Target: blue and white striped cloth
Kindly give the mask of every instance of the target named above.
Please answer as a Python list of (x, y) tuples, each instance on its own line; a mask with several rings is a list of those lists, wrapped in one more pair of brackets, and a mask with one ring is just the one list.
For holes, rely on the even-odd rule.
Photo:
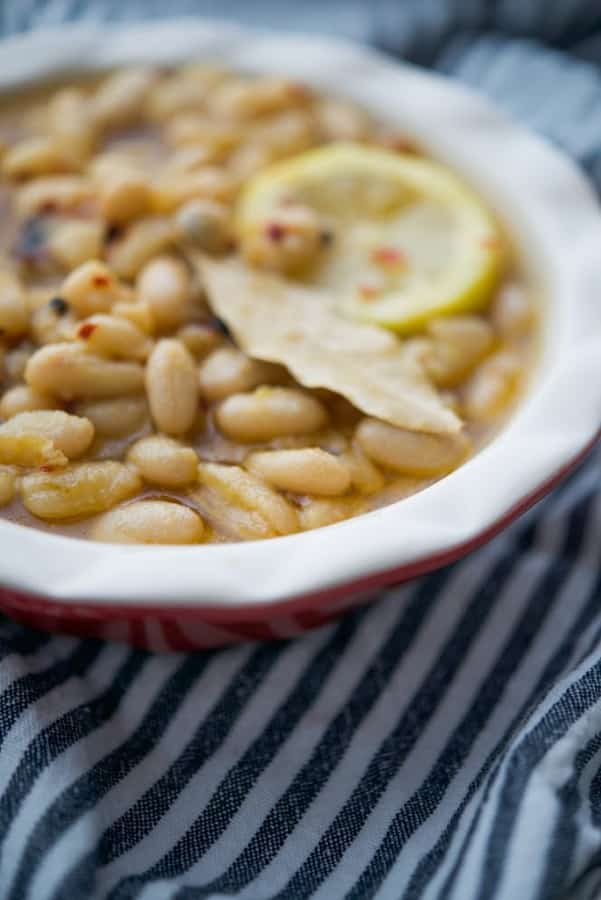
[[(597, 900), (601, 895), (601, 496), (598, 488), (601, 453), (597, 451), (564, 486), (488, 545), (461, 562), (409, 585), (383, 592), (376, 603), (298, 641), (252, 645), (192, 655), (154, 655), (117, 645), (37, 634), (5, 621), (0, 625), (0, 900), (214, 900), (235, 895), (242, 900), (339, 900), (447, 900)], [(387, 48), (464, 80), (567, 149), (601, 183), (601, 10), (598, 0), (463, 0), (304, 1), (289, 9), (273, 2), (172, 3), (170, 11), (230, 14), (256, 22), (328, 30), (377, 40)], [(111, 18), (164, 14), (164, 3), (115, 0), (8, 0), (0, 6), (0, 28), (7, 32), (75, 17)]]

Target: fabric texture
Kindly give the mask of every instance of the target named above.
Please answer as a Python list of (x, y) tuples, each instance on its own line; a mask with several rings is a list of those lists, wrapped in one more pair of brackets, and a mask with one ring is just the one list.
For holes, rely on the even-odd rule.
[[(298, 641), (243, 646), (193, 655), (154, 655), (119, 645), (32, 633), (4, 619), (0, 631), (0, 900), (213, 900), (234, 895), (242, 900), (351, 900), (556, 900), (601, 898), (601, 533), (600, 453), (596, 451), (570, 480), (489, 544), (461, 562), (408, 585), (382, 592), (374, 604)], [(571, 153), (601, 186), (601, 10), (597, 0), (354, 2), (243, 3), (170, 1), (168, 12), (228, 15), (263, 24), (338, 32), (378, 43), (386, 49), (465, 81)], [(78, 17), (113, 20), (166, 14), (165, 3), (115, 0), (6, 0), (0, 7), (0, 28), (6, 33)]]

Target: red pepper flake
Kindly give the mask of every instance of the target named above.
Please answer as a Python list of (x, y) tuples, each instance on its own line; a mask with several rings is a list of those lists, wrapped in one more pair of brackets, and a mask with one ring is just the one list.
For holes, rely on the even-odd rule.
[(501, 249), (501, 241), (498, 237), (492, 236), (486, 236), (480, 240), (480, 243), (483, 248), (493, 251), (497, 251)]
[(391, 246), (382, 246), (374, 249), (371, 255), (372, 262), (385, 267), (404, 267), (407, 263), (407, 259), (405, 254), (400, 250)]
[(105, 275), (97, 275), (92, 278), (92, 281), (95, 287), (104, 287), (108, 286), (110, 282), (110, 278)]
[(98, 326), (96, 323), (83, 323), (78, 327), (77, 332), (77, 337), (86, 340), (91, 337), (91, 336)]
[(38, 466), (40, 471), (49, 473), (55, 470), (56, 466), (54, 466), (49, 464), (45, 464), (45, 465)]
[(359, 294), (362, 301), (368, 302), (376, 298), (379, 292), (375, 286), (368, 284), (364, 283), (364, 284), (359, 285)]
[(281, 242), (284, 238), (286, 234), (286, 229), (282, 224), (275, 222), (266, 225), (266, 233), (269, 239), (276, 243)]

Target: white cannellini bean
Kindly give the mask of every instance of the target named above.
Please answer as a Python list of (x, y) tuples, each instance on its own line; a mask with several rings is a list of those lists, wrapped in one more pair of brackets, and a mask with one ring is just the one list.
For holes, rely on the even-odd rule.
[[(291, 204), (279, 209), (276, 215), (264, 221), (261, 227), (243, 236), (241, 250), (246, 260), (250, 265), (281, 273), (292, 275), (303, 272), (307, 267), (315, 262), (324, 248), (324, 238), (330, 233), (325, 221), (313, 208), (299, 204)], [(279, 239), (274, 241), (271, 231), (273, 225), (279, 228)]]
[(205, 485), (201, 485), (190, 492), (190, 497), (198, 505), (203, 516), (211, 523), (211, 527), (214, 534), (231, 541), (254, 540), (269, 538), (276, 536), (278, 532), (272, 528), (263, 516), (255, 510), (245, 508), (227, 500), (219, 490)]
[(494, 418), (503, 412), (517, 391), (522, 375), (522, 365), (518, 356), (508, 351), (502, 351), (485, 360), (476, 370), (464, 389), (462, 396), (462, 405), (467, 417), (479, 421), (486, 421)]
[(73, 153), (68, 153), (68, 148), (59, 138), (52, 136), (37, 136), (22, 140), (9, 149), (2, 158), (2, 171), (10, 178), (27, 178), (57, 173), (75, 171), (78, 167), (78, 163)]
[(143, 115), (145, 100), (152, 86), (157, 79), (157, 73), (153, 69), (140, 67), (118, 71), (107, 77), (99, 87), (93, 100), (92, 107), (95, 121), (104, 127), (112, 127), (128, 125), (138, 120)]
[(166, 171), (171, 174), (197, 171), (211, 163), (216, 161), (215, 155), (212, 148), (207, 145), (197, 144), (192, 143), (177, 148), (169, 157), (166, 162)]
[(300, 523), (302, 530), (310, 530), (339, 522), (366, 511), (364, 502), (354, 497), (343, 497), (335, 499), (315, 498), (301, 508), (299, 515)]
[(424, 360), (427, 373), (438, 386), (451, 387), (455, 385), (492, 349), (494, 341), (493, 329), (486, 320), (473, 316), (451, 316), (447, 318), (436, 318), (428, 324), (427, 331), (432, 341), (430, 352), (426, 353)]
[(316, 136), (316, 129), (313, 117), (305, 110), (291, 110), (272, 117), (255, 129), (254, 138), (260, 143), (269, 147), (274, 158), (279, 158), (299, 153), (308, 148), (314, 143)]
[(108, 256), (109, 262), (119, 276), (128, 279), (134, 279), (146, 263), (155, 256), (168, 250), (173, 244), (177, 238), (177, 230), (175, 224), (168, 218), (155, 216), (136, 220), (129, 226), (124, 236), (110, 245), (108, 249)]
[(295, 509), (260, 478), (246, 471), (239, 466), (210, 463), (201, 463), (198, 468), (198, 476), (201, 483), (220, 492), (230, 502), (243, 508), (258, 513), (278, 534), (287, 534), (298, 530), (298, 518)]
[(328, 421), (328, 415), (322, 404), (315, 398), (309, 394), (293, 388), (261, 387), (251, 393), (234, 394), (223, 401), (216, 411), (216, 421), (220, 430), (231, 439), (246, 443), (271, 440), (275, 438), (314, 432), (323, 427)]
[(345, 140), (356, 141), (366, 137), (370, 129), (369, 117), (364, 110), (352, 103), (343, 100), (333, 99), (323, 99), (317, 105), (316, 111), (318, 126), (320, 131), (326, 140)]
[(70, 400), (80, 398), (96, 398), (111, 397), (140, 392), (144, 385), (144, 371), (140, 363), (108, 360), (87, 352), (86, 348), (77, 343), (51, 344), (39, 350), (30, 358), (25, 371), (25, 380), (34, 390), (50, 393), (64, 400)]
[(449, 472), (460, 464), (468, 454), (470, 447), (469, 439), (462, 433), (455, 435), (438, 435), (406, 430), (375, 419), (363, 419), (357, 428), (356, 439), (362, 449), (373, 462), (386, 468), (411, 475), (432, 476)]
[(280, 369), (273, 365), (257, 360), (252, 359), (234, 347), (224, 347), (214, 350), (201, 365), (199, 373), (199, 381), (202, 395), (211, 401), (220, 400), (232, 394), (245, 392), (260, 385), (271, 382), (280, 375)]
[(141, 439), (132, 446), (128, 454), (128, 461), (138, 469), (145, 481), (165, 487), (182, 487), (195, 482), (197, 478), (198, 458), (194, 450), (181, 444), (175, 440), (162, 435), (152, 435)]
[(228, 73), (216, 66), (203, 63), (191, 63), (184, 66), (170, 77), (159, 84), (148, 99), (148, 105), (149, 113), (160, 119), (168, 118), (176, 112), (183, 108), (197, 108), (203, 106), (210, 92), (215, 86), (228, 77)]
[(101, 182), (99, 198), (102, 215), (109, 222), (120, 225), (147, 214), (152, 210), (152, 192), (148, 181), (141, 175), (123, 172), (117, 173)]
[(136, 283), (136, 293), (139, 300), (147, 303), (158, 329), (165, 330), (175, 328), (184, 323), (189, 313), (192, 290), (189, 271), (183, 262), (175, 257), (161, 256), (148, 263), (139, 274)]
[(56, 92), (52, 97), (48, 106), (48, 127), (52, 134), (59, 139), (63, 146), (67, 146), (74, 159), (79, 163), (83, 163), (92, 153), (96, 137), (96, 131), (91, 112), (89, 98), (84, 91), (73, 87), (69, 87)]
[(158, 428), (168, 434), (177, 436), (183, 434), (193, 426), (199, 406), (199, 389), (195, 361), (187, 349), (180, 341), (173, 339), (162, 339), (157, 343), (150, 356), (146, 368), (146, 388), (151, 414)]
[(0, 507), (6, 506), (13, 500), (16, 490), (16, 474), (14, 470), (7, 467), (0, 467)]
[(232, 176), (239, 185), (243, 185), (245, 181), (261, 169), (265, 167), (274, 161), (272, 149), (267, 146), (256, 141), (252, 141), (244, 143), (233, 152), (228, 160), (228, 168)]
[(205, 157), (213, 161), (220, 161), (240, 143), (244, 136), (244, 132), (237, 123), (209, 118), (204, 114), (185, 112), (176, 115), (166, 124), (165, 135), (167, 142), (171, 145), (182, 150), (191, 147), (198, 148), (205, 152)]
[(192, 199), (180, 206), (175, 215), (175, 221), (182, 239), (193, 245), (197, 249), (210, 253), (220, 253), (226, 250), (232, 241), (231, 218), (229, 210), (224, 204), (205, 199)]
[(535, 317), (535, 307), (529, 295), (522, 286), (515, 284), (510, 284), (500, 290), (493, 304), (492, 313), (493, 325), (501, 336), (506, 339), (515, 339), (527, 335), (534, 325)]
[[(214, 166), (207, 166), (198, 170), (186, 172), (168, 172), (155, 181), (153, 188), (153, 206), (157, 212), (172, 213), (185, 203), (197, 198), (222, 203), (230, 202), (233, 198), (236, 187), (236, 182), (229, 172)], [(174, 226), (179, 234), (175, 220)]]
[(38, 410), (46, 410), (56, 408), (56, 400), (45, 394), (39, 393), (27, 385), (17, 385), (5, 392), (0, 399), (0, 417), (4, 419), (9, 419), (19, 413)]
[(89, 163), (88, 170), (95, 186), (95, 196), (107, 181), (124, 176), (137, 176), (144, 163), (144, 157), (141, 145), (122, 146), (96, 154)]
[(351, 476), (348, 468), (343, 461), (319, 448), (264, 451), (251, 454), (245, 461), (245, 465), (248, 470), (262, 478), (275, 488), (300, 494), (327, 496), (335, 496), (345, 493), (351, 485)]
[(17, 215), (22, 219), (32, 215), (48, 204), (52, 204), (55, 209), (63, 212), (75, 209), (79, 205), (94, 197), (94, 188), (92, 182), (88, 179), (78, 175), (56, 175), (38, 177), (27, 182), (16, 190), (14, 204)]
[(51, 521), (77, 517), (86, 517), (109, 509), (140, 491), (142, 484), (139, 474), (128, 466), (114, 461), (75, 463), (58, 472), (42, 472), (25, 475), (21, 483), (21, 495), (25, 506), (34, 516)]
[(264, 76), (247, 80), (230, 78), (215, 88), (208, 98), (209, 111), (217, 117), (246, 121), (294, 107), (306, 105), (311, 97), (309, 90), (303, 86), (287, 79), (273, 76)]
[(25, 294), (16, 277), (7, 272), (0, 272), (0, 335), (11, 337), (17, 336), (27, 331), (28, 323), (28, 312)]
[(122, 291), (120, 283), (108, 266), (99, 260), (90, 260), (72, 271), (62, 284), (60, 294), (80, 316), (86, 316), (101, 312), (108, 312), (115, 301), (120, 299)]
[(104, 226), (102, 222), (96, 221), (73, 220), (60, 223), (50, 230), (48, 245), (49, 250), (53, 258), (66, 270), (70, 270), (91, 260), (96, 259), (101, 254), (104, 232)]
[(0, 465), (10, 465), (30, 468), (42, 466), (52, 468), (66, 465), (68, 460), (64, 453), (56, 448), (51, 440), (39, 434), (27, 433), (12, 433), (5, 429), (6, 423), (0, 426)]
[[(75, 318), (67, 306), (64, 312), (56, 309), (48, 302), (31, 312), (30, 329), (31, 335), (38, 345), (59, 343), (71, 339), (72, 331), (75, 326)], [(23, 376), (27, 360), (26, 358), (20, 378)], [(33, 354), (29, 353), (28, 358)]]
[(198, 79), (194, 79), (183, 73), (178, 73), (156, 86), (147, 99), (147, 109), (150, 116), (158, 121), (171, 120), (174, 115), (184, 110), (201, 109), (210, 86), (209, 82), (204, 84)]
[(203, 358), (220, 344), (223, 340), (224, 336), (220, 331), (209, 323), (190, 323), (181, 327), (177, 332), (176, 336), (190, 351), (197, 359)]
[(26, 367), (29, 360), (35, 351), (35, 346), (27, 344), (15, 347), (14, 349), (5, 353), (4, 360), (4, 367), (6, 374), (11, 381), (18, 382), (23, 380)]
[(380, 490), (384, 487), (384, 478), (382, 473), (367, 456), (355, 440), (350, 448), (341, 454), (341, 458), (347, 466), (350, 472), (352, 484), (355, 489), (361, 493), (370, 494)]
[(143, 332), (130, 321), (117, 316), (102, 314), (96, 314), (79, 323), (75, 330), (75, 337), (83, 343), (93, 353), (103, 356), (135, 360), (143, 360), (147, 358), (151, 349), (151, 342)]
[(142, 396), (132, 396), (113, 399), (90, 401), (81, 401), (75, 405), (75, 413), (89, 419), (94, 425), (96, 433), (104, 437), (122, 437), (139, 431), (149, 422), (149, 412), (146, 399)]
[(26, 435), (31, 435), (43, 437), (51, 441), (55, 447), (69, 458), (75, 458), (82, 455), (89, 447), (94, 437), (94, 426), (88, 419), (72, 415), (60, 410), (37, 410), (16, 414), (0, 427), (1, 434)]
[(156, 330), (156, 326), (153, 315), (148, 304), (143, 301), (119, 301), (112, 306), (111, 313), (113, 315), (128, 320), (147, 335), (153, 335)]
[(119, 543), (180, 545), (185, 544), (195, 544), (202, 541), (204, 532), (203, 522), (198, 513), (181, 504), (157, 500), (142, 500), (114, 509), (100, 517), (91, 530), (90, 537), (96, 541)]

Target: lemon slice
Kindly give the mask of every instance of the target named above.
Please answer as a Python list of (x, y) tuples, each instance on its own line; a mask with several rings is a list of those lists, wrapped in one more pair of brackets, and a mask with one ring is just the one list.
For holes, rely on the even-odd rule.
[(269, 167), (250, 180), (241, 196), (237, 211), (237, 226), (243, 238), (276, 217), (280, 208), (292, 204), (310, 205), (333, 224), (334, 241), (303, 279), (310, 284), (326, 288), (339, 298), (340, 311), (354, 318), (379, 324), (403, 333), (419, 330), (431, 317), (476, 310), (485, 306), (499, 277), (503, 258), (503, 240), (494, 218), (474, 193), (443, 166), (425, 159), (344, 142), (314, 150)]

